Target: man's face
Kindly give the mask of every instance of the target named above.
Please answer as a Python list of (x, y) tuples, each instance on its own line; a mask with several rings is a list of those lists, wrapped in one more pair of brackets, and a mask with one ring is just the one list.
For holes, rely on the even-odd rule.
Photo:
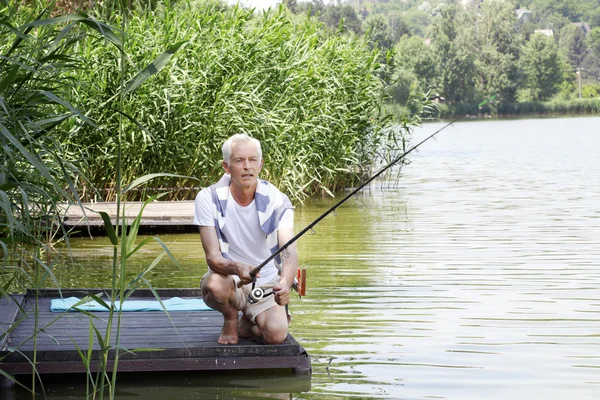
[(256, 147), (252, 142), (233, 142), (231, 149), (231, 154), (229, 162), (225, 161), (223, 163), (224, 169), (230, 174), (232, 183), (241, 188), (251, 187), (256, 185), (259, 174), (262, 168), (263, 162), (259, 157)]

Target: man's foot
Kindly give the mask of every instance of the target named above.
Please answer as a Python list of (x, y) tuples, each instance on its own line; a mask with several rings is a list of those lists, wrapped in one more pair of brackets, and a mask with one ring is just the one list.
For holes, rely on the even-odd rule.
[(248, 319), (244, 316), (242, 316), (239, 321), (238, 324), (238, 333), (239, 337), (244, 338), (249, 338), (253, 336), (252, 331), (253, 323)]
[(238, 344), (238, 322), (237, 317), (233, 320), (225, 320), (222, 329), (221, 334), (218, 340), (219, 344)]

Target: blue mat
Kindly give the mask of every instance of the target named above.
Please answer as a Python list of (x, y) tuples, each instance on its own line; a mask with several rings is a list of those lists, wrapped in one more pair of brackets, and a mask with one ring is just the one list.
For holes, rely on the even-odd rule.
[[(75, 310), (72, 306), (81, 301), (81, 299), (76, 297), (61, 299), (52, 299), (50, 307), (52, 312), (59, 312), (83, 310), (84, 311), (109, 311), (106, 307), (95, 301), (91, 301), (77, 305)], [(206, 305), (202, 299), (184, 299), (176, 297), (161, 301), (168, 311), (204, 311), (212, 309)], [(122, 312), (157, 311), (165, 311), (157, 300), (127, 300), (123, 303)], [(121, 302), (116, 300), (115, 305), (116, 310), (118, 310)]]

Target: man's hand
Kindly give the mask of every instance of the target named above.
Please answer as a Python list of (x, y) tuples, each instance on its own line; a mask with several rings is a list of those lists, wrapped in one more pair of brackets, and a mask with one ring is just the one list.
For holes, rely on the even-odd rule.
[(290, 287), (287, 282), (285, 278), (281, 278), (278, 284), (276, 284), (273, 288), (276, 303), (281, 306), (284, 306), (288, 304), (290, 299)]
[[(250, 283), (254, 280), (250, 274), (250, 273), (255, 267), (251, 266), (251, 265), (239, 262), (237, 262), (236, 265), (236, 269), (237, 273), (236, 273), (240, 279), (240, 286)], [(257, 279), (260, 275), (260, 271), (256, 276)]]

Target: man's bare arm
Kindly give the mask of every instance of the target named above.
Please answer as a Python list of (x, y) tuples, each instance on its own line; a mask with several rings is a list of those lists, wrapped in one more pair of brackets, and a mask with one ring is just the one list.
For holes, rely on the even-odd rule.
[(252, 279), (250, 273), (253, 267), (247, 264), (230, 260), (224, 257), (221, 253), (215, 227), (209, 226), (200, 226), (200, 232), (201, 242), (203, 247), (207, 263), (212, 271), (224, 275), (238, 275), (243, 284), (252, 283)]
[[(275, 297), (276, 301), (279, 305), (284, 305), (289, 303), (289, 296), (290, 290), (296, 276), (298, 265), (298, 255), (296, 243), (293, 243), (285, 249), (281, 254), (282, 264), (281, 278), (279, 284), (274, 287), (276, 293)], [(294, 235), (293, 228), (283, 228), (278, 230), (278, 241), (281, 246), (288, 242)]]

